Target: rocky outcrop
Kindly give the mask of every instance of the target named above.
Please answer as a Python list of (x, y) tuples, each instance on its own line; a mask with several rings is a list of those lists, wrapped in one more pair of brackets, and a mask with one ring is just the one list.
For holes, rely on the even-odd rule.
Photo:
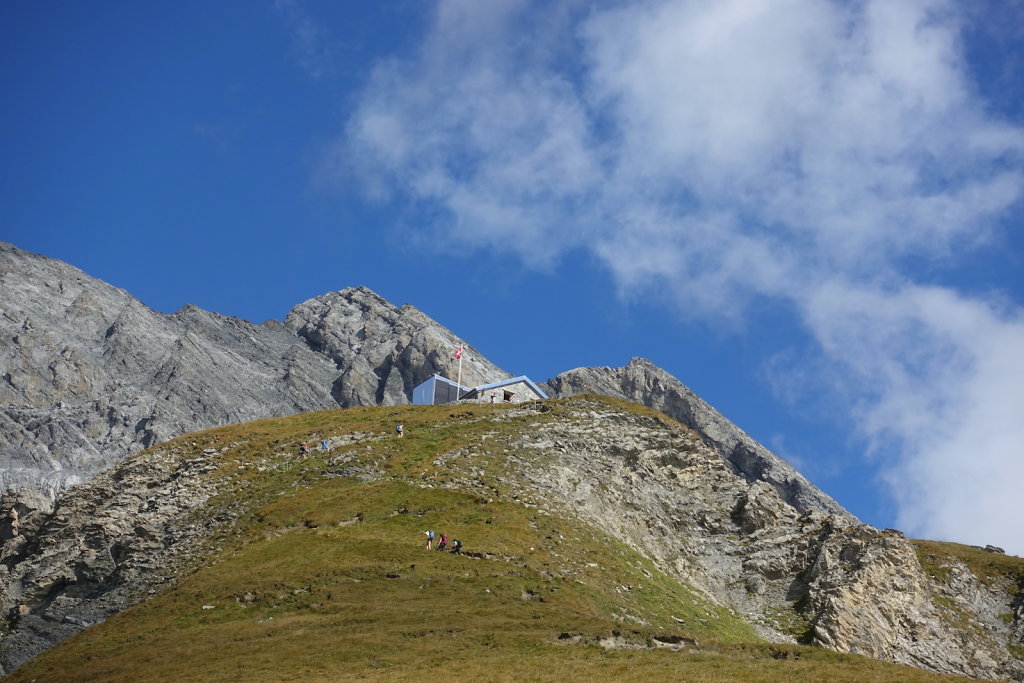
[(860, 654), (946, 673), (967, 673), (974, 676), (997, 677), (1001, 673), (989, 654), (972, 661), (975, 648), (962, 642), (964, 636), (944, 621), (942, 611), (934, 600), (933, 590), (909, 542), (896, 532), (881, 532), (865, 526), (834, 527), (816, 551), (814, 561), (806, 571), (807, 595), (804, 610), (810, 617), (812, 641), (830, 649)]
[(837, 650), (944, 672), (983, 678), (1024, 680), (1024, 662), (1010, 647), (1022, 648), (1020, 586), (983, 580), (961, 563), (949, 568), (947, 581), (926, 574), (911, 542), (896, 530), (878, 530), (845, 516), (800, 509), (783, 498), (769, 482), (753, 481), (724, 462), (716, 451), (694, 433), (594, 402), (577, 404), (568, 416), (531, 428), (509, 442), (509, 456), (526, 483), (517, 495), (533, 504), (581, 516), (649, 556), (658, 566), (744, 616), (769, 640), (806, 642)]
[[(0, 492), (30, 486), (52, 498), (58, 491), (92, 476), (134, 452), (196, 429), (323, 408), (409, 403), (413, 387), (435, 373), (455, 378), (457, 369), (451, 350), (464, 346), (462, 381), (468, 387), (511, 376), (461, 339), (409, 304), (398, 308), (365, 287), (350, 288), (313, 298), (296, 306), (284, 320), (255, 324), (188, 305), (171, 315), (156, 313), (128, 294), (64, 263), (0, 244)], [(748, 481), (765, 481), (799, 510), (846, 515), (841, 507), (667, 373), (645, 360), (635, 359), (622, 368), (579, 368), (549, 380), (550, 393), (561, 397), (590, 391), (637, 401), (668, 414), (699, 432)]]
[(763, 481), (771, 485), (782, 498), (800, 512), (814, 511), (853, 518), (845, 509), (817, 488), (784, 461), (749, 436), (674, 377), (646, 359), (635, 358), (621, 368), (599, 367), (579, 368), (562, 373), (546, 383), (551, 395), (560, 397), (588, 393), (602, 394), (640, 403), (668, 415), (694, 430), (728, 462), (732, 469), (750, 482)]
[[(470, 410), (444, 419), (472, 423), (472, 439), (455, 449), (435, 454), (432, 472), (421, 471), (406, 483), (462, 489), (488, 497), (501, 495), (536, 508), (551, 519), (575, 515), (647, 556), (657, 567), (750, 621), (763, 637), (779, 642), (804, 642), (950, 673), (1024, 681), (1024, 663), (1010, 648), (1021, 646), (1024, 611), (1018, 587), (973, 574), (968, 566), (954, 562), (933, 576), (923, 569), (911, 542), (895, 531), (872, 529), (845, 516), (798, 510), (765, 481), (748, 481), (695, 432), (641, 408), (629, 408), (598, 398), (579, 397), (553, 405), (546, 401), (475, 415)], [(276, 495), (259, 473), (294, 471), (297, 444), (274, 441), (271, 447), (255, 451), (236, 430), (227, 444), (217, 431), (183, 438), (137, 455), (62, 496), (53, 512), (32, 508), (36, 503), (6, 498), (0, 506), (0, 531), (17, 510), (19, 532), (0, 545), (0, 614), (6, 615), (6, 635), (0, 643), (0, 662), (7, 670), (45, 647), (140, 600), (175, 579), (175, 570), (212, 559), (243, 510), (244, 487)], [(342, 445), (361, 444), (335, 456), (341, 468), (315, 469), (303, 480), (278, 480), (278, 486), (316, 484), (324, 477), (410, 477), (403, 468), (380, 468), (380, 452), (362, 449), (381, 434), (346, 434)]]
[(453, 350), (462, 345), (465, 349), (461, 373), (463, 385), (472, 387), (512, 376), (487, 360), (474, 348), (412, 306), (406, 305), (398, 308), (365, 287), (326, 294), (296, 306), (285, 319), (285, 325), (308, 343), (310, 348), (332, 359), (342, 372), (332, 387), (332, 395), (341, 407), (407, 404), (410, 400), (413, 388), (435, 373), (455, 379), (459, 363), (453, 359)]
[[(30, 486), (51, 497), (68, 486), (86, 480), (134, 452), (196, 429), (339, 406), (408, 403), (412, 387), (436, 371), (454, 376), (452, 348), (466, 343), (411, 306), (395, 307), (366, 288), (345, 289), (297, 305), (284, 322), (268, 321), (260, 325), (187, 306), (170, 315), (154, 312), (126, 292), (94, 279), (72, 266), (0, 243), (0, 492)], [(490, 381), (509, 376), (470, 349), (462, 367), (466, 383)]]
[(172, 580), (176, 571), (193, 559), (211, 551), (203, 542), (217, 529), (233, 522), (239, 512), (226, 506), (206, 515), (199, 513), (210, 498), (223, 490), (228, 480), (214, 475), (218, 465), (212, 463), (229, 447), (196, 448), (194, 443), (176, 442), (137, 455), (62, 495), (52, 511), (36, 511), (33, 528), (0, 544), (0, 603), (5, 619), (4, 639), (0, 642), (0, 667), (5, 673), (46, 648), (144, 599)]

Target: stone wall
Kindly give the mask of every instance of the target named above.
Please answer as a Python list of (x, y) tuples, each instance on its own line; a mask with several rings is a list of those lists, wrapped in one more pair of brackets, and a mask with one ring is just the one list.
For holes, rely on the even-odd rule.
[[(479, 403), (514, 403), (516, 404), (543, 398), (524, 381), (520, 381), (515, 383), (506, 385), (499, 387), (482, 391), (479, 395), (474, 395), (472, 399), (467, 399)], [(504, 396), (508, 393), (512, 394), (511, 400), (506, 401)]]

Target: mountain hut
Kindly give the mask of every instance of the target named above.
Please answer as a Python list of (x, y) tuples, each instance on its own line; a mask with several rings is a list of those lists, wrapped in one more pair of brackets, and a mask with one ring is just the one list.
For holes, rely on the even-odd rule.
[(540, 399), (548, 399), (546, 393), (535, 383), (525, 376), (516, 377), (476, 387), (462, 395), (462, 400), (472, 400), (478, 402), (509, 403), (518, 403)]
[(470, 389), (439, 375), (435, 374), (413, 389), (412, 404), (417, 405), (439, 405), (456, 401), (460, 396), (464, 396)]

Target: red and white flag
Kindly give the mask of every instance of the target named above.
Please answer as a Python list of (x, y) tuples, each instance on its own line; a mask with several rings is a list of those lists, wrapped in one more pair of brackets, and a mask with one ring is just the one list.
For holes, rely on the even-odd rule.
[(463, 354), (463, 347), (459, 346), (455, 351), (454, 354), (454, 358), (457, 360), (461, 359)]

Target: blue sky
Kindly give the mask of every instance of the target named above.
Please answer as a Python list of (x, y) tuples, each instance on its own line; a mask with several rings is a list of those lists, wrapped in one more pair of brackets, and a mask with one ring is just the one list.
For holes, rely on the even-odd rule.
[[(350, 2), (279, 1), (205, 3), (6, 3), (0, 11), (0, 239), (65, 261), (128, 291), (156, 310), (170, 312), (187, 303), (260, 322), (324, 292), (363, 283), (397, 304), (412, 303), (477, 346), (498, 366), (539, 379), (582, 365), (620, 365), (639, 355), (663, 366), (867, 522), (915, 534), (1024, 551), (1020, 482), (1024, 480), (1024, 84), (1024, 8), (1019, 3), (751, 1), (529, 2), (525, 0)], [(534, 338), (506, 334), (510, 322), (533, 326)]]

